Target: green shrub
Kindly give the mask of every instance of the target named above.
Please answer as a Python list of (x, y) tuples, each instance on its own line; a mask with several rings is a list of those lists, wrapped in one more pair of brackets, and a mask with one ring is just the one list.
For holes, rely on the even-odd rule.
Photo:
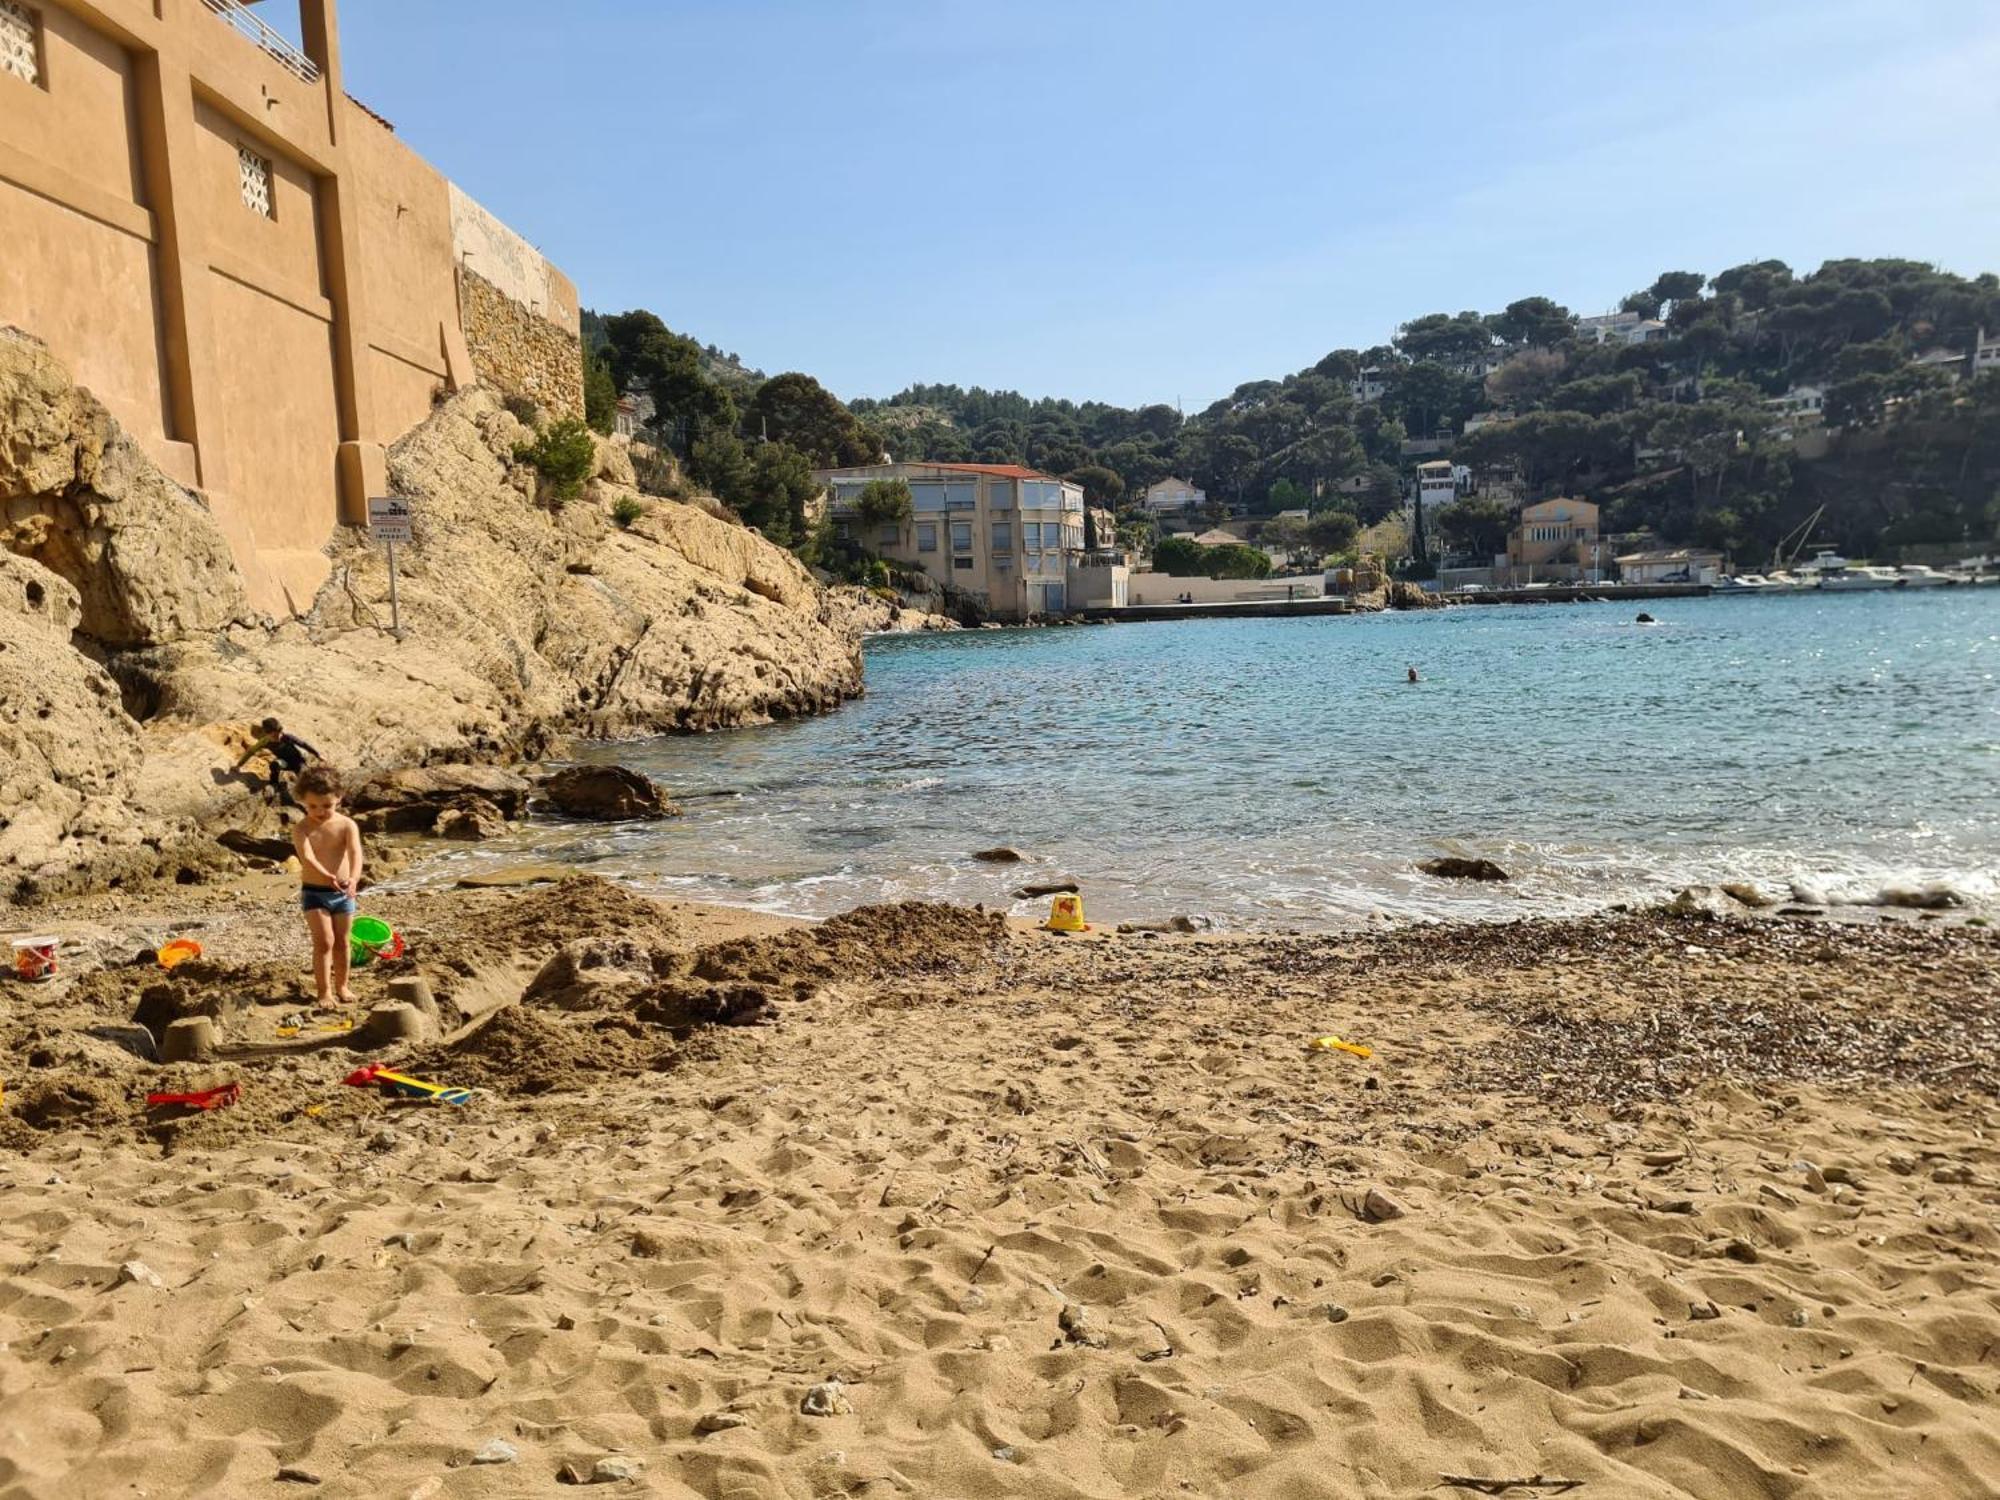
[(591, 433), (581, 418), (567, 417), (553, 423), (540, 432), (533, 443), (516, 449), (516, 461), (531, 464), (550, 486), (552, 495), (559, 500), (574, 499), (595, 467), (595, 451)]
[(862, 487), (855, 501), (855, 511), (860, 520), (869, 527), (908, 523), (913, 514), (913, 498), (909, 485), (903, 479), (872, 480)]
[(628, 529), (645, 514), (647, 507), (636, 497), (627, 495), (619, 497), (614, 503), (611, 510), (612, 521), (621, 529)]

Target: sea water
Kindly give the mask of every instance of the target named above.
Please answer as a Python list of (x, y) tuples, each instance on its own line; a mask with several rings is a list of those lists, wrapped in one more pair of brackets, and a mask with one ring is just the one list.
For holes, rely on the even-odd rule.
[[(1213, 620), (871, 638), (866, 647), (867, 696), (827, 717), (766, 727), (621, 744), (592, 753), (649, 772), (685, 805), (685, 817), (659, 824), (541, 826), (430, 867), (432, 878), (526, 857), (568, 861), (679, 896), (816, 916), (875, 900), (929, 898), (1040, 910), (1010, 894), (1022, 884), (1065, 875), (1080, 880), (1092, 921), (1203, 914), (1230, 928), (1338, 928), (1371, 918), (1499, 918), (1662, 899), (1691, 884), (1744, 881), (1812, 903), (1868, 903), (1899, 892), (1948, 891), (1982, 911), (2000, 903), (2000, 588), (1907, 593), (1695, 598), (1632, 604), (1497, 606), (1331, 618)], [(1441, 853), (1491, 858), (1514, 877), (1493, 886), (1437, 879), (1416, 866)], [(1019, 849), (1026, 862), (999, 867), (969, 857), (994, 844)]]

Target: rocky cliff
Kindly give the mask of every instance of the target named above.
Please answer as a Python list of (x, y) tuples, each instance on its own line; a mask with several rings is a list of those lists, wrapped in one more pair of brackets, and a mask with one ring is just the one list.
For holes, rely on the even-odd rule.
[(512, 455), (532, 434), (486, 390), (457, 394), (390, 450), (391, 484), (415, 502), (415, 544), (399, 549), (402, 638), (392, 635), (385, 553), (351, 530), (335, 534), (330, 581), (303, 615), (282, 621), (250, 617), (233, 562), (201, 499), (161, 474), (85, 390), (77, 389), (37, 341), (0, 330), (0, 495), (8, 556), (0, 581), (0, 751), (10, 759), (0, 784), (0, 899), (22, 899), (181, 864), (211, 848), (208, 833), (242, 815), (254, 792), (249, 775), (231, 773), (254, 721), (271, 713), (351, 772), (445, 759), (533, 756), (565, 736), (620, 736), (751, 724), (826, 710), (860, 691), (859, 647), (847, 620), (790, 554), (693, 506), (638, 496), (623, 448), (604, 442), (582, 496), (558, 503)]

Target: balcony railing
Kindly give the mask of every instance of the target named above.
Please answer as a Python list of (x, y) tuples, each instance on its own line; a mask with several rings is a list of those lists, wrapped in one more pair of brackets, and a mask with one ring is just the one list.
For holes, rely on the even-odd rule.
[(274, 59), (285, 70), (305, 83), (316, 83), (321, 76), (319, 67), (287, 39), (254, 14), (239, 0), (201, 0), (205, 6)]

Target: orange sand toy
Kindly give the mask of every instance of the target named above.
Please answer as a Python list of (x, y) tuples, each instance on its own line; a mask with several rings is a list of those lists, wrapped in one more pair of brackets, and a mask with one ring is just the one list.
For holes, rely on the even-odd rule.
[(171, 970), (182, 962), (200, 957), (203, 951), (202, 946), (198, 941), (185, 937), (172, 939), (156, 951), (156, 959), (162, 969)]

